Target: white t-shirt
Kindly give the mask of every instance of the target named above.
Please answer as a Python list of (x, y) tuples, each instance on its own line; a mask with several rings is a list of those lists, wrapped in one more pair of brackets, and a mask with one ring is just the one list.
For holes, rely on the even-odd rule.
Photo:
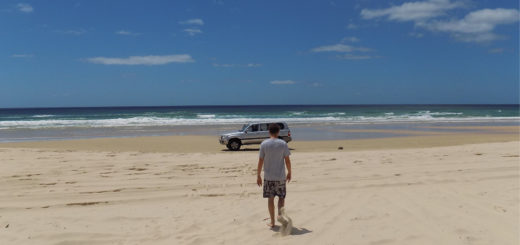
[(285, 168), (285, 163), (284, 158), (291, 154), (288, 146), (286, 142), (280, 139), (276, 139), (270, 138), (262, 142), (260, 146), (259, 157), (264, 159), (264, 179), (271, 181), (282, 181), (286, 179)]

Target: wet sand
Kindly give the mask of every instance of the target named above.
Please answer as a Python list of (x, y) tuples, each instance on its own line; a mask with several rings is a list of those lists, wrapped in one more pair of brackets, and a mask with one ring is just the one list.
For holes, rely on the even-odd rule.
[[(459, 128), (457, 132), (405, 130), (360, 129), (338, 130), (343, 131), (362, 133), (372, 132), (383, 133), (390, 136), (379, 138), (336, 140), (295, 140), (289, 144), (293, 150), (302, 152), (315, 151), (336, 151), (340, 146), (346, 151), (351, 151), (375, 149), (391, 149), (418, 148), (478, 143), (516, 141), (520, 140), (519, 127), (515, 126), (508, 127), (491, 127), (481, 128), (476, 132), (468, 128)], [(117, 138), (100, 138), (73, 140), (38, 141), (26, 142), (0, 143), (0, 147), (17, 148), (34, 148), (82, 151), (100, 151), (123, 152), (127, 151), (144, 152), (187, 153), (227, 151), (226, 147), (219, 144), (217, 136), (197, 135), (187, 135), (183, 136), (160, 136)], [(257, 150), (259, 145), (244, 145), (241, 150)], [(462, 129), (470, 130), (462, 133)]]

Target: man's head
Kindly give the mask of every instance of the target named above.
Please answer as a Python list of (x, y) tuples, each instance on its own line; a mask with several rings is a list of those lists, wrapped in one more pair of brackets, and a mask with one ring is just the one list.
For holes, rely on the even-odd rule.
[(278, 137), (278, 135), (280, 131), (280, 127), (279, 125), (275, 123), (271, 123), (269, 126), (269, 131), (270, 135), (274, 137)]

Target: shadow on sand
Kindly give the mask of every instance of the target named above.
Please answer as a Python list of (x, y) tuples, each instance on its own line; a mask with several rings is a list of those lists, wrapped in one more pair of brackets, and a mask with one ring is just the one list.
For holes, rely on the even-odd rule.
[[(245, 148), (241, 149), (237, 151), (235, 152), (241, 152), (255, 151), (259, 151), (259, 148)], [(223, 149), (220, 151), (225, 152), (234, 152), (236, 151), (234, 151), (227, 149)], [(296, 150), (293, 148), (289, 148), (289, 150)]]
[(223, 149), (220, 151), (227, 152), (238, 152), (253, 151), (259, 151), (259, 148), (243, 148), (245, 149), (241, 149), (237, 151), (233, 151), (228, 149)]
[[(305, 228), (299, 228), (293, 227), (291, 231), (290, 235), (303, 235), (309, 233), (313, 232), (312, 231)], [(277, 225), (271, 229), (275, 232), (279, 232), (281, 227)]]

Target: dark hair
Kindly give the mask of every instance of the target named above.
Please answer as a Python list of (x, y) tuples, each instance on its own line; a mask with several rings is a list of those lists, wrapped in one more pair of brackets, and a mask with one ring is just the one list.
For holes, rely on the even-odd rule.
[(271, 123), (269, 126), (269, 132), (271, 135), (275, 135), (275, 134), (279, 133), (280, 129), (280, 126), (279, 125), (275, 123)]

